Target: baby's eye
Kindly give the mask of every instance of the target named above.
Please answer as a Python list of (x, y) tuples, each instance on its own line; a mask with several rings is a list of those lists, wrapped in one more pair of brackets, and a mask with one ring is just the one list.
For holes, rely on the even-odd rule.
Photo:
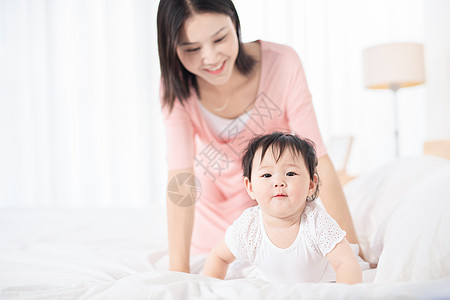
[(285, 175), (290, 176), (294, 176), (298, 174), (294, 172), (293, 172), (289, 172)]
[(266, 178), (270, 178), (271, 176), (272, 175), (267, 173), (265, 174), (264, 174), (260, 177)]

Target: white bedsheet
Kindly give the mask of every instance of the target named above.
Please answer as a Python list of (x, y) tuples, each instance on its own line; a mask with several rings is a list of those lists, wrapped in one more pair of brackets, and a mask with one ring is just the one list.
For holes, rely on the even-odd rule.
[[(274, 284), (258, 280), (242, 279), (223, 281), (205, 277), (197, 274), (187, 274), (167, 271), (168, 261), (165, 226), (162, 220), (164, 214), (155, 206), (146, 209), (94, 210), (34, 209), (0, 209), (0, 299), (294, 299), (443, 299), (450, 296), (450, 278), (428, 282), (379, 284), (365, 283), (352, 286), (337, 284), (311, 284), (301, 283), (292, 285)], [(192, 272), (200, 273), (205, 256), (192, 257)], [(364, 271), (365, 281), (372, 281), (375, 270)]]

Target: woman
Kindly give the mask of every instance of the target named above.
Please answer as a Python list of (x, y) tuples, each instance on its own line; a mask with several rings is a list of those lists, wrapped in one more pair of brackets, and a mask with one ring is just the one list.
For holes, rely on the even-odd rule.
[(258, 134), (289, 130), (314, 142), (319, 159), (318, 172), (322, 180), (321, 199), (328, 212), (346, 232), (350, 243), (357, 243), (356, 235), (344, 195), (334, 168), (327, 154), (319, 130), (301, 62), (295, 51), (291, 47), (263, 41), (242, 44), (238, 15), (231, 0), (160, 0), (157, 19), (159, 52), (161, 71), (161, 98), (168, 145), (168, 165), (169, 169), (167, 207), (169, 240), (170, 270), (189, 272), (189, 253), (207, 253), (222, 238), (227, 227), (247, 208), (254, 205), (244, 189), (240, 166), (240, 156), (249, 139)]

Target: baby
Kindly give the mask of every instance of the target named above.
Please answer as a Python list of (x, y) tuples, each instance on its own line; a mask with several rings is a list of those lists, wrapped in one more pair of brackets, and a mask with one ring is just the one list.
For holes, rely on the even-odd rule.
[[(318, 195), (318, 175), (316, 169), (318, 162), (312, 143), (291, 134), (275, 132), (271, 134), (257, 137), (250, 141), (242, 160), (245, 187), (250, 197), (256, 201), (258, 205), (245, 210), (240, 216), (227, 230), (224, 238), (211, 252), (206, 262), (203, 275), (224, 279), (227, 273), (228, 265), (236, 259), (251, 266), (248, 277), (264, 279), (268, 281), (289, 283), (333, 281), (350, 284), (362, 282), (362, 272), (353, 251), (345, 237), (345, 233), (322, 207), (314, 202)], [(331, 272), (332, 278), (328, 277)]]

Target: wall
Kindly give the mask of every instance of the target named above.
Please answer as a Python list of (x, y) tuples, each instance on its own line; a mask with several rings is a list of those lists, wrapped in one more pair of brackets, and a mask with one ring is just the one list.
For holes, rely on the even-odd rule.
[(446, 0), (428, 0), (424, 1), (425, 9), (425, 54), (427, 78), (427, 98), (426, 96), (427, 125), (426, 136), (428, 140), (450, 139), (450, 17), (450, 1)]

